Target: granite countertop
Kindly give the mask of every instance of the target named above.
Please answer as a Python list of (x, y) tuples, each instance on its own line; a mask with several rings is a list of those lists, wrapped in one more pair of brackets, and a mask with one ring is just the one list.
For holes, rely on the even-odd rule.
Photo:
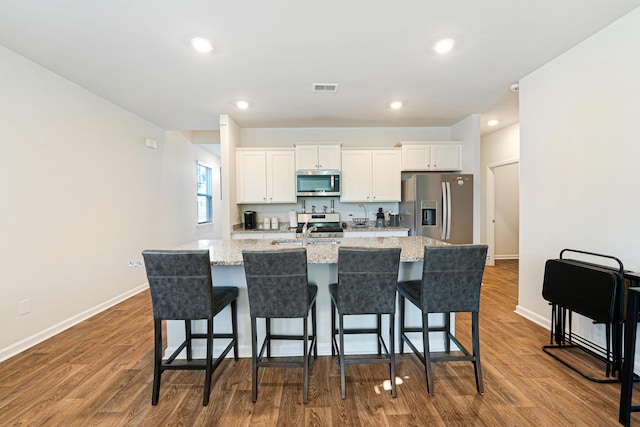
[[(440, 246), (449, 244), (438, 240), (419, 236), (411, 236), (409, 237), (368, 237), (325, 239), (310, 239), (310, 243), (306, 246), (308, 262), (312, 264), (335, 264), (338, 260), (338, 247), (373, 247), (377, 248), (392, 247), (401, 247), (401, 262), (417, 262), (423, 259), (425, 246)], [(215, 266), (235, 266), (243, 264), (242, 255), (242, 250), (274, 250), (301, 247), (301, 239), (280, 239), (278, 244), (273, 244), (274, 240), (268, 239), (231, 239), (227, 240), (218, 239), (214, 240), (200, 240), (180, 246), (175, 249), (209, 249), (211, 254), (211, 263)]]
[[(375, 221), (372, 221), (364, 227), (354, 226), (353, 222), (346, 221), (347, 226), (343, 231), (354, 232), (386, 231), (408, 231), (409, 227), (397, 226), (375, 227)], [(287, 222), (283, 223), (281, 222), (278, 229), (266, 229), (262, 228), (250, 229), (244, 229), (244, 224), (237, 224), (233, 226), (232, 233), (272, 233), (291, 232), (295, 232), (295, 228), (289, 228), (289, 223)], [(258, 224), (259, 227), (262, 227), (262, 224)]]

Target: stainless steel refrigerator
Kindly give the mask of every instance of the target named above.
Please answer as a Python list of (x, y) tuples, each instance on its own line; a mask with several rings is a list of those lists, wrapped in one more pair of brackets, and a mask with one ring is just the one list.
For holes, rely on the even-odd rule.
[(409, 235), (425, 236), (455, 244), (462, 244), (473, 243), (473, 174), (443, 174), (423, 173), (414, 175), (402, 181), (402, 197), (400, 205), (400, 213), (402, 225), (410, 228)]

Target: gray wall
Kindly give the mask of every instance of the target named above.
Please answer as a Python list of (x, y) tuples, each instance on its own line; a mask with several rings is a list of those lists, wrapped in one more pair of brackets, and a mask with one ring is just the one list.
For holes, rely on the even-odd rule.
[[(16, 54), (0, 46), (0, 195), (0, 257), (2, 264), (0, 311), (0, 361), (144, 289), (146, 284), (144, 269), (127, 267), (128, 262), (141, 260), (140, 251), (150, 247), (172, 247), (213, 233), (212, 227), (196, 228), (195, 163), (198, 159), (215, 164), (215, 158), (192, 145), (187, 134), (165, 131)], [(158, 150), (151, 150), (145, 146), (146, 137), (158, 141)], [(30, 312), (21, 316), (19, 308), (27, 305)]]
[[(518, 312), (542, 324), (549, 325), (550, 308), (541, 295), (541, 290), (545, 260), (557, 257), (564, 247), (614, 255), (621, 259), (628, 270), (640, 269), (639, 237), (640, 233), (638, 185), (640, 181), (640, 125), (638, 120), (640, 93), (640, 9), (637, 9), (573, 48), (520, 81), (521, 197), (520, 248), (520, 275)], [(584, 319), (574, 323), (574, 331), (603, 344), (603, 327)]]

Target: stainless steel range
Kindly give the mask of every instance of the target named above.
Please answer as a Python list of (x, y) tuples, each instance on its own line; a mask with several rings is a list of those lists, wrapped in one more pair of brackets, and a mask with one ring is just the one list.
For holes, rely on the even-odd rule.
[(311, 237), (322, 238), (330, 238), (343, 237), (343, 229), (340, 222), (340, 213), (298, 213), (297, 217), (298, 221), (298, 226), (295, 233), (302, 233), (303, 225), (308, 222), (308, 228), (315, 227), (315, 230), (311, 230), (310, 235)]

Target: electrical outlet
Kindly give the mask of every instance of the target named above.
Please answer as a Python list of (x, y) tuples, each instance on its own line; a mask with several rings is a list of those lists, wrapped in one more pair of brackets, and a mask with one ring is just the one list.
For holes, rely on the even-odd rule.
[(25, 315), (29, 313), (30, 311), (30, 300), (28, 299), (26, 299), (19, 302), (19, 315)]
[(143, 262), (139, 261), (129, 261), (127, 265), (129, 267), (142, 267), (144, 265)]

